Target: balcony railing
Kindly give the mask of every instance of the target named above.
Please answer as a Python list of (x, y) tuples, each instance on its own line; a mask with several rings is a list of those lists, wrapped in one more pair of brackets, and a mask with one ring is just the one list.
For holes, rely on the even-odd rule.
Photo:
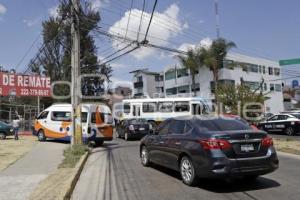
[(139, 82), (134, 82), (134, 88), (142, 88), (143, 86), (143, 82), (141, 81)]

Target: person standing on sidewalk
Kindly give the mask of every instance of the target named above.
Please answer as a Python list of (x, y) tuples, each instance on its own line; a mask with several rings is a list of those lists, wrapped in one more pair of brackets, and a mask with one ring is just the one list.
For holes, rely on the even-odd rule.
[(16, 141), (17, 140), (19, 139), (18, 135), (19, 127), (19, 120), (13, 120), (14, 135)]

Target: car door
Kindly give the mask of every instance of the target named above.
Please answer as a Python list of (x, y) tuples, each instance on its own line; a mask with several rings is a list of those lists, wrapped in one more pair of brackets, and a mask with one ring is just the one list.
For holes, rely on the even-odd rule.
[(178, 170), (178, 158), (180, 154), (183, 150), (182, 145), (184, 145), (185, 140), (186, 128), (187, 125), (185, 120), (173, 120), (170, 124), (169, 131), (167, 135), (162, 139), (163, 143), (161, 149), (161, 156), (163, 156), (167, 166), (175, 170)]
[(162, 165), (166, 165), (166, 163), (164, 158), (162, 155), (162, 148), (165, 142), (165, 138), (168, 133), (168, 131), (171, 120), (167, 120), (163, 122), (156, 128), (155, 133), (155, 134), (147, 136), (150, 138), (148, 138), (149, 144), (148, 143), (149, 156), (152, 161), (158, 164)]
[(274, 124), (276, 132), (277, 131), (283, 131), (286, 127), (288, 122), (289, 125), (290, 123), (290, 122), (286, 120), (290, 117), (287, 115), (278, 115), (278, 117), (275, 124)]
[(264, 127), (262, 128), (266, 131), (276, 131), (276, 125), (278, 118), (279, 115), (274, 115), (274, 116), (268, 119), (263, 125)]

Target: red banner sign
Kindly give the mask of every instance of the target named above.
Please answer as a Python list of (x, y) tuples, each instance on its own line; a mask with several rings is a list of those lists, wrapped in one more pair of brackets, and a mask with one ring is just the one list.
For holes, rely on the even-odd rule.
[(47, 97), (51, 96), (51, 85), (50, 78), (48, 77), (39, 76), (31, 75), (32, 76), (26, 75), (20, 75), (16, 74), (4, 73), (0, 72), (0, 96), (36, 96)]

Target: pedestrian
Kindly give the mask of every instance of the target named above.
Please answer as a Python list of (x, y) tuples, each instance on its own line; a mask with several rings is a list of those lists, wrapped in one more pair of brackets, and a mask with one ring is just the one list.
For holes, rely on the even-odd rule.
[(13, 120), (14, 135), (16, 141), (17, 140), (19, 139), (18, 135), (19, 127), (19, 120)]

